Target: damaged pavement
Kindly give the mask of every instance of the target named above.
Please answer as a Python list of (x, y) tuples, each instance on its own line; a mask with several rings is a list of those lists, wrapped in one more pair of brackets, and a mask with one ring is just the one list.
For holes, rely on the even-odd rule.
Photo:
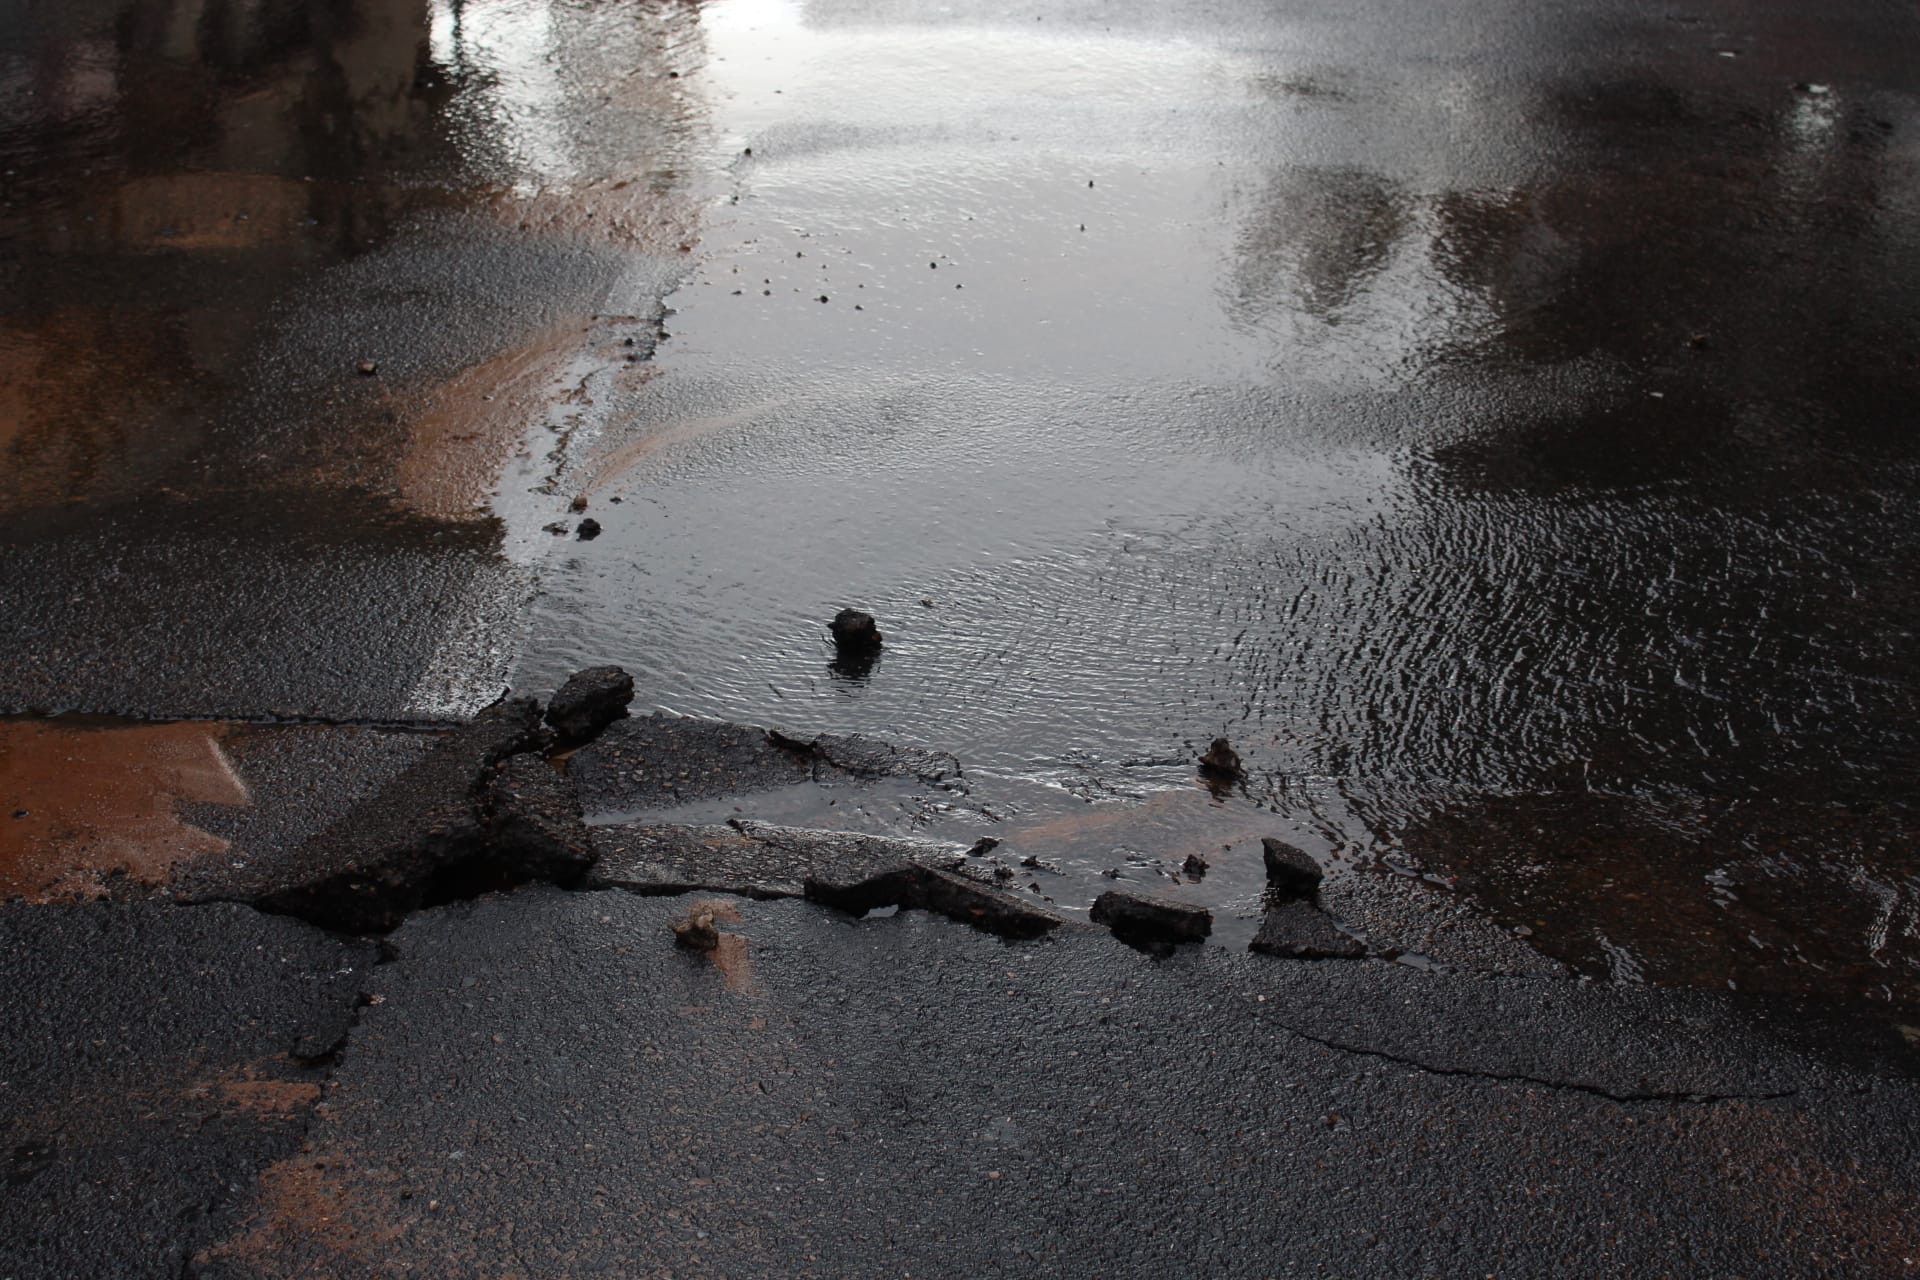
[(1920, 810), (1915, 810), (1920, 440), (1920, 15), (1894, 5), (1363, 3), (502, 0), (90, 0), (9, 6), (0, 27), (0, 526), (0, 1280), (440, 1277), (1909, 1276), (1920, 1272)]
[(1313, 859), (1270, 840), (1268, 915), (1249, 951), (1194, 945), (1211, 927), (1205, 910), (1128, 890), (1109, 890), (1084, 925), (994, 875), (1017, 849), (756, 820), (677, 821), (708, 802), (809, 789), (830, 810), (876, 789), (968, 802), (966, 774), (941, 754), (661, 715), (609, 719), (560, 738), (532, 700), (505, 700), (439, 737), (323, 829), (235, 860), (203, 859), (145, 896), (123, 885), (117, 903), (0, 906), (11, 989), (0, 1046), (7, 1160), (0, 1275), (265, 1276), (469, 1275), (1240, 1274), (1901, 1274), (1916, 1254), (1914, 1047), (1885, 1021), (1819, 1022), (1802, 1010), (1689, 992), (1416, 968), (1375, 957), (1320, 910)]

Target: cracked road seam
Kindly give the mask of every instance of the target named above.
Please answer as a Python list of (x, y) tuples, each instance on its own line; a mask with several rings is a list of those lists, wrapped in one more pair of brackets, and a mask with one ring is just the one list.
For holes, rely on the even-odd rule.
[(1348, 1044), (1316, 1035), (1276, 1020), (1278, 1029), (1297, 1038), (1338, 1052), (1381, 1060), (1434, 1076), (1475, 1078), (1497, 1083), (1528, 1084), (1560, 1091), (1582, 1093), (1621, 1104), (1666, 1103), (1714, 1104), (1729, 1102), (1770, 1102), (1798, 1096), (1801, 1090), (1791, 1089), (1760, 1093), (1711, 1094), (1682, 1091), (1614, 1091), (1598, 1085), (1551, 1079), (1516, 1073), (1504, 1073), (1466, 1068), (1444, 1067), (1393, 1054), (1386, 1051)]

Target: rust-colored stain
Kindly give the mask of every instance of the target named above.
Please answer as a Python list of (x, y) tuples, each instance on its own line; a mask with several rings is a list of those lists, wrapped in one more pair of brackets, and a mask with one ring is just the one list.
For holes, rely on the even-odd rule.
[(250, 804), (250, 795), (221, 748), (228, 726), (204, 723), (85, 728), (30, 721), (0, 724), (0, 898), (42, 902), (99, 896), (106, 876), (119, 873), (148, 884), (159, 883), (179, 862), (225, 850), (227, 842), (180, 819), (175, 808), (184, 801), (237, 806)]
[(529, 336), (522, 344), (468, 368), (421, 394), (421, 402), (403, 415), (408, 423), (408, 437), (396, 474), (403, 502), (422, 514), (448, 519), (469, 518), (484, 511), (508, 459), (522, 444), (531, 428), (547, 420), (549, 405), (564, 399), (564, 371), (581, 349), (585, 318)]
[(314, 185), (287, 177), (245, 172), (186, 172), (131, 176), (116, 187), (108, 198), (108, 223), (90, 236), (94, 248), (115, 248), (125, 251), (239, 250), (275, 246), (298, 241), (315, 203)]
[(733, 903), (723, 899), (702, 899), (691, 903), (688, 908), (688, 915), (709, 914), (715, 922), (737, 923), (741, 921), (741, 916)]
[(721, 934), (718, 947), (706, 955), (708, 959), (720, 973), (729, 992), (750, 993), (758, 990), (753, 974), (748, 939), (738, 934)]
[(415, 1213), (408, 1210), (428, 1211), (425, 1204), (414, 1206), (398, 1197), (394, 1173), (363, 1170), (351, 1157), (337, 1150), (299, 1154), (269, 1166), (260, 1176), (254, 1214), (240, 1234), (205, 1251), (204, 1258), (259, 1263), (291, 1254), (322, 1254), (354, 1264), (360, 1274), (369, 1274), (381, 1265), (388, 1250), (412, 1229)]
[(321, 1092), (320, 1084), (309, 1081), (258, 1079), (218, 1080), (211, 1089), (224, 1102), (241, 1111), (258, 1116), (275, 1116), (296, 1114), (317, 1101)]
[(1912, 1275), (1920, 1258), (1920, 1203), (1907, 1170), (1890, 1166), (1874, 1154), (1836, 1152), (1820, 1140), (1821, 1121), (1815, 1112), (1797, 1107), (1777, 1108), (1762, 1104), (1722, 1103), (1693, 1118), (1699, 1143), (1720, 1156), (1711, 1176), (1672, 1187), (1676, 1197), (1700, 1197), (1702, 1185), (1723, 1189), (1731, 1213), (1752, 1219), (1757, 1238), (1776, 1234), (1783, 1222), (1794, 1234), (1808, 1237), (1800, 1260), (1807, 1274)]
[(1247, 803), (1218, 800), (1198, 788), (1157, 792), (1140, 802), (1090, 805), (1079, 811), (1053, 817), (1024, 826), (1010, 824), (1005, 841), (1023, 853), (1061, 857), (1097, 857), (1114, 846), (1127, 846), (1178, 865), (1189, 853), (1216, 862), (1224, 845), (1250, 845), (1254, 851), (1247, 855), (1257, 860), (1259, 838), (1284, 833), (1284, 824), (1273, 815)]
[(139, 468), (156, 469), (197, 446), (198, 431), (175, 420), (163, 429), (153, 425), (169, 406), (193, 402), (200, 374), (178, 331), (154, 319), (131, 324), (126, 315), (72, 304), (54, 309), (25, 326), (0, 324), (0, 462), (7, 482), (0, 490), (0, 510), (76, 501), (130, 482)]
[[(754, 978), (748, 938), (737, 934), (720, 933), (717, 945), (712, 950), (700, 953), (721, 975), (726, 989), (731, 992), (752, 993), (759, 989)], [(703, 899), (690, 903), (684, 916), (689, 919), (708, 914), (715, 923), (737, 923), (742, 919), (734, 903), (720, 899)]]

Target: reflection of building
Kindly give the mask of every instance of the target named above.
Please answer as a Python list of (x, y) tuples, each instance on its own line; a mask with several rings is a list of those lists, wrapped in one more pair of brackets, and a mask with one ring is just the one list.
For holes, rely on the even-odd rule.
[(122, 0), (29, 8), (0, 28), (0, 100), (16, 122), (0, 234), (24, 249), (0, 304), (0, 438), (13, 474), (6, 505), (93, 494), (150, 479), (195, 452), (261, 321), (292, 280), (312, 267), (378, 242), (412, 194), (382, 176), (452, 152), (436, 138), (439, 92), (426, 61), (427, 2), (368, 0), (322, 5), (294, 0)]
[[(699, 58), (697, 9), (483, 0), (77, 0), (76, 4), (0, 8), (0, 237), (17, 251), (0, 265), (0, 509), (169, 487), (327, 484), (394, 493), (399, 458), (419, 453), (415, 421), (442, 388), (460, 402), (430, 420), (465, 419), (496, 398), (476, 370), (565, 364), (549, 310), (557, 305), (585, 320), (605, 286), (581, 270), (563, 282), (549, 267), (555, 241), (593, 241), (596, 269), (611, 279), (625, 253), (684, 253), (695, 205), (683, 199), (697, 100), (676, 77)], [(489, 450), (507, 449), (540, 413), (523, 405), (486, 436)], [(354, 377), (373, 321), (382, 328), (379, 381)], [(469, 512), (498, 466), (472, 466), (458, 509)], [(481, 243), (498, 270), (474, 270)]]
[(300, 0), (179, 0), (144, 3), (125, 0), (40, 14), (0, 34), (0, 97), (24, 123), (20, 153), (8, 159), (21, 200), (5, 213), (6, 230), (56, 252), (248, 247), (330, 239), (298, 232), (321, 227), (352, 249), (386, 220), (370, 214), (365, 188), (347, 199), (330, 182), (421, 161), (434, 147), (436, 80), (426, 62), (427, 4), (360, 0), (350, 5), (312, 5)]
[(0, 295), (0, 441), (13, 476), (4, 505), (84, 495), (153, 477), (200, 446), (214, 404), (274, 301), (304, 270), (378, 242), (412, 193), (384, 177), (452, 153), (436, 135), (440, 94), (426, 59), (427, 0), (359, 0), (335, 5), (289, 0), (96, 0), (92, 3), (16, 7), (0, 24), (0, 105), (11, 120), (0, 236), (22, 250)]

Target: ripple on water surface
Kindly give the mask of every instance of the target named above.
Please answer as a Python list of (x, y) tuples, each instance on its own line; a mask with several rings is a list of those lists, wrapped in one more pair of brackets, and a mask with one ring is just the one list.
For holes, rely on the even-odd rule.
[[(1909, 295), (1920, 263), (1910, 175), (1893, 157), (1913, 112), (1889, 97), (1720, 64), (1656, 19), (1473, 31), (1412, 11), (1393, 32), (1307, 25), (1277, 10), (1196, 20), (1170, 39), (1162, 11), (1031, 33), (963, 15), (770, 4), (709, 9), (715, 111), (739, 198), (714, 212), (654, 382), (610, 412), (592, 503), (606, 533), (550, 560), (519, 685), (547, 688), (578, 664), (622, 661), (653, 705), (804, 730), (862, 731), (949, 749), (1022, 796), (1008, 827), (1089, 875), (1103, 869), (1234, 912), (1258, 897), (1250, 840), (1267, 822), (1332, 868), (1463, 889), (1486, 920), (1581, 969), (1619, 978), (1842, 993), (1913, 1005), (1920, 892), (1903, 841), (1915, 754), (1916, 537)], [(879, 614), (888, 646), (870, 672), (835, 670), (822, 625), (843, 604)], [(1224, 732), (1249, 764), (1247, 793), (1219, 806), (1190, 787), (1194, 751)], [(1217, 837), (1228, 855), (1202, 888), (1113, 851)], [(1895, 74), (1861, 51), (1861, 83)]]

